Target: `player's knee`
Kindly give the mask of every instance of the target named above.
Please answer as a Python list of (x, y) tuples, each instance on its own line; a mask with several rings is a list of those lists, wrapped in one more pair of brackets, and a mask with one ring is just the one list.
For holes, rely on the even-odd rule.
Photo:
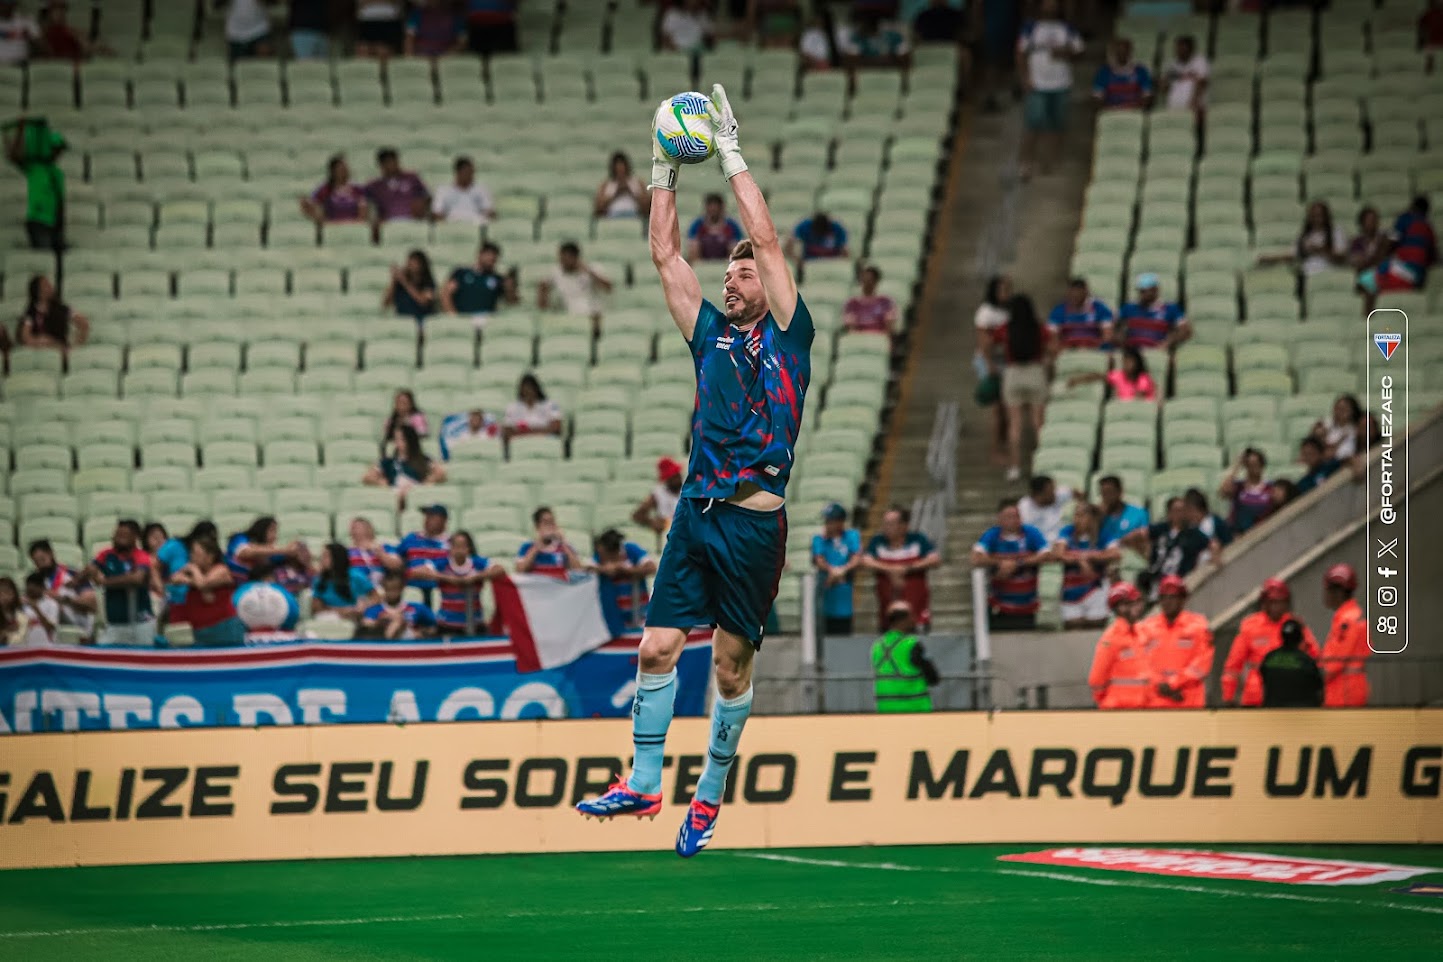
[(714, 655), (714, 671), (718, 693), (724, 698), (729, 699), (737, 698), (745, 692), (751, 683), (751, 663), (742, 663), (718, 653)]
[(685, 633), (677, 629), (653, 629), (649, 628), (644, 631), (638, 650), (638, 665), (641, 672), (647, 674), (663, 674), (671, 670), (675, 665), (685, 641)]

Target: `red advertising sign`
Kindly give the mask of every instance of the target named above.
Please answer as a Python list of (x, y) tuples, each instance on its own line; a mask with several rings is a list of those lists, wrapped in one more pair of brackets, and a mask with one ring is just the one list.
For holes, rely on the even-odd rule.
[(1280, 856), (1267, 854), (1160, 849), (1074, 847), (1000, 856), (999, 860), (1066, 867), (1116, 870), (1160, 875), (1318, 885), (1359, 885), (1401, 880), (1438, 871), (1433, 868), (1353, 861)]

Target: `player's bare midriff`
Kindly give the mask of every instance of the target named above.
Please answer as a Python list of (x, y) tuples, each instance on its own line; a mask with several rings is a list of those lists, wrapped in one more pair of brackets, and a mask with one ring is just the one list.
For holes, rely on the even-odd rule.
[(766, 490), (751, 482), (744, 482), (732, 496), (725, 499), (727, 503), (754, 510), (763, 511), (777, 510), (784, 502), (784, 498)]

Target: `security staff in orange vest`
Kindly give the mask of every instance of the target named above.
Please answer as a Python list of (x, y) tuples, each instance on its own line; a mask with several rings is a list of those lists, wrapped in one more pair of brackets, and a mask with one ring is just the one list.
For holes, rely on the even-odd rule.
[[(1233, 704), (1241, 688), (1241, 704), (1248, 708), (1262, 705), (1262, 682), (1258, 670), (1262, 660), (1269, 652), (1281, 645), (1281, 625), (1290, 618), (1291, 596), (1289, 586), (1278, 578), (1269, 578), (1263, 582), (1260, 592), (1261, 611), (1248, 615), (1241, 623), (1227, 655), (1222, 678), (1222, 699), (1225, 704)], [(1316, 660), (1321, 654), (1312, 631), (1303, 625), (1304, 638), (1300, 648)]]
[(1147, 647), (1136, 627), (1145, 603), (1138, 589), (1129, 582), (1118, 582), (1108, 590), (1108, 603), (1118, 617), (1104, 630), (1096, 648), (1088, 680), (1098, 707), (1102, 709), (1148, 708), (1151, 686), (1151, 673)]
[(1213, 638), (1206, 617), (1199, 613), (1184, 610), (1188, 593), (1185, 580), (1177, 575), (1166, 575), (1160, 581), (1158, 587), (1159, 610), (1139, 623), (1137, 629), (1148, 649), (1153, 681), (1149, 703), (1151, 707), (1182, 708), (1201, 708), (1206, 706), (1206, 680), (1212, 669), (1214, 654)]
[(1329, 632), (1324, 643), (1320, 664), (1324, 675), (1326, 707), (1362, 707), (1368, 705), (1369, 687), (1364, 664), (1370, 654), (1366, 616), (1354, 596), (1358, 582), (1356, 572), (1350, 564), (1340, 563), (1329, 568), (1324, 576), (1324, 603), (1334, 612)]

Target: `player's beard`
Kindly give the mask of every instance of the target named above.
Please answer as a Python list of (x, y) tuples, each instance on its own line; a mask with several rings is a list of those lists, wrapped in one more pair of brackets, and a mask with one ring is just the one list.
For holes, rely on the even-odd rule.
[(761, 318), (767, 311), (767, 306), (764, 300), (754, 301), (743, 297), (737, 306), (726, 311), (726, 317), (729, 323), (738, 328), (744, 328), (753, 324)]

